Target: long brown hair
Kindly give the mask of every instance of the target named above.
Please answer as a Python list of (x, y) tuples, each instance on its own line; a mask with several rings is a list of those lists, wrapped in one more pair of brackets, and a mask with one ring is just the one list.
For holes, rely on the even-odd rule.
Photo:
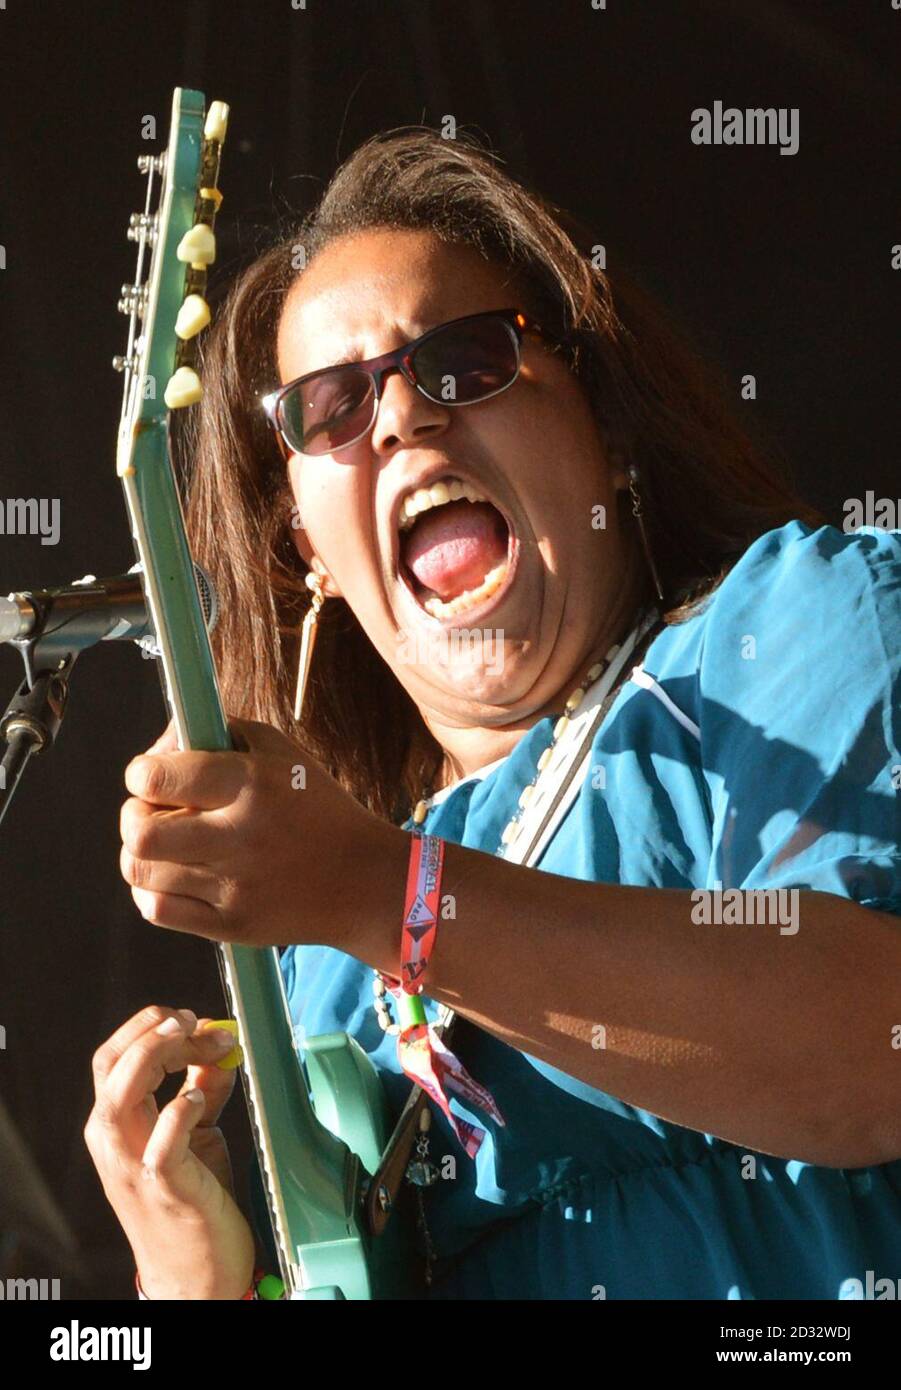
[(419, 126), (380, 134), (363, 144), (337, 171), (318, 204), (297, 226), (278, 228), (273, 244), (237, 277), (203, 346), (204, 397), (185, 439), (191, 470), (187, 516), (193, 552), (217, 584), (222, 614), (213, 638), (225, 705), (230, 715), (264, 721), (295, 737), (347, 790), (377, 814), (399, 821), (435, 776), (443, 755), (415, 705), (342, 599), (324, 604), (301, 728), (293, 720), (293, 689), (300, 625), (310, 599), (290, 528), (298, 523), (283, 458), (259, 406), (258, 394), (279, 382), (274, 350), (278, 322), (289, 288), (321, 249), (339, 237), (375, 227), (430, 230), (447, 242), (467, 244), (516, 279), (524, 309), (555, 332), (567, 335), (566, 360), (587, 394), (599, 428), (639, 470), (648, 534), (665, 595), (666, 621), (681, 621), (710, 592), (755, 537), (793, 518), (822, 519), (794, 495), (731, 416), (718, 382), (665, 321), (660, 309), (625, 274), (606, 275), (589, 232), (568, 215), (510, 178), (495, 156), (466, 135), (452, 140)]

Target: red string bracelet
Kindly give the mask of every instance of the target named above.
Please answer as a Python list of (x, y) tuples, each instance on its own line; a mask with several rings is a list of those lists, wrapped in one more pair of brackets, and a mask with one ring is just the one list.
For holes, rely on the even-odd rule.
[[(252, 1281), (249, 1289), (238, 1301), (254, 1301), (258, 1299), (257, 1286), (265, 1279), (269, 1277), (261, 1267), (254, 1270)], [(135, 1284), (139, 1299), (147, 1301), (151, 1301), (141, 1287), (139, 1273), (135, 1273)]]

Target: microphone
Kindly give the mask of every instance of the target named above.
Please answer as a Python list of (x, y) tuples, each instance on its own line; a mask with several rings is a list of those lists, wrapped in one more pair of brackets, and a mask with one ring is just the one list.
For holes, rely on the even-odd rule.
[[(64, 587), (18, 591), (0, 599), (0, 643), (17, 642), (32, 638), (49, 636), (73, 649), (82, 650), (100, 641), (133, 640), (153, 657), (160, 656), (141, 583), (142, 566), (139, 561), (124, 575), (99, 580), (91, 574)], [(208, 631), (212, 631), (218, 618), (218, 600), (212, 580), (195, 561), (194, 570), (204, 618)]]

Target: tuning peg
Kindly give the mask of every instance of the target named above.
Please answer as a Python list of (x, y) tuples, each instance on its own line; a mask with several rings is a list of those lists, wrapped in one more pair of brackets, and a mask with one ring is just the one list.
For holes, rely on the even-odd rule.
[(129, 226), (126, 233), (127, 239), (134, 241), (139, 241), (143, 233), (149, 242), (155, 241), (157, 234), (158, 218), (157, 214), (147, 214), (140, 212), (134, 212), (129, 219)]
[(143, 174), (154, 173), (162, 173), (166, 165), (166, 153), (164, 152), (157, 156), (143, 154), (137, 157), (137, 165), (139, 172)]
[(120, 291), (121, 297), (118, 302), (118, 311), (124, 314), (130, 314), (136, 311), (142, 315), (146, 309), (149, 293), (148, 285), (123, 284)]
[(177, 257), (180, 261), (190, 263), (193, 269), (202, 269), (213, 262), (216, 254), (215, 237), (211, 228), (206, 223), (197, 223), (183, 236), (176, 250)]
[(164, 399), (166, 406), (170, 409), (179, 409), (194, 403), (202, 397), (202, 385), (198, 375), (191, 367), (179, 367), (168, 382), (164, 392)]
[(127, 369), (133, 370), (136, 364), (135, 356), (128, 358), (121, 355), (117, 355), (112, 358), (112, 366), (114, 370), (121, 373)]
[(175, 332), (178, 337), (184, 340), (190, 339), (207, 326), (210, 321), (211, 313), (209, 306), (203, 296), (195, 293), (187, 296), (180, 309), (175, 324)]
[(209, 140), (214, 140), (220, 142), (224, 141), (227, 127), (229, 112), (229, 106), (222, 101), (214, 100), (210, 105), (206, 117), (204, 128), (204, 137)]

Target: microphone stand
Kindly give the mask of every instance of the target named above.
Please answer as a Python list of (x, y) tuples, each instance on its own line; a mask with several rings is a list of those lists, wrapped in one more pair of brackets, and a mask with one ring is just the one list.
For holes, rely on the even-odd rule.
[[(71, 670), (80, 653), (99, 642), (126, 635), (148, 655), (156, 659), (160, 654), (148, 619), (146, 597), (136, 597), (135, 581), (129, 576), (141, 573), (140, 562), (125, 575), (95, 582), (93, 574), (56, 591), (25, 591), (13, 596), (27, 601), (33, 625), (30, 635), (8, 641), (22, 653), (26, 676), (0, 720), (0, 739), (5, 738), (9, 745), (0, 765), (0, 819), (1, 823), (13, 794), (31, 757), (54, 744), (65, 711)], [(218, 618), (218, 601), (212, 583), (199, 566), (193, 566), (204, 617), (210, 631)], [(90, 580), (102, 589), (102, 602), (86, 607), (84, 585)], [(162, 664), (157, 666), (165, 705), (166, 685)], [(144, 588), (139, 580), (138, 595)]]
[[(71, 639), (63, 644), (59, 630), (15, 641), (9, 644), (19, 648), (25, 664), (26, 675), (0, 719), (0, 735), (9, 745), (0, 764), (0, 823), (4, 817), (13, 796), (32, 757), (50, 747), (56, 739), (67, 705), (69, 676), (82, 646), (73, 651)], [(97, 639), (86, 635), (85, 646)]]

